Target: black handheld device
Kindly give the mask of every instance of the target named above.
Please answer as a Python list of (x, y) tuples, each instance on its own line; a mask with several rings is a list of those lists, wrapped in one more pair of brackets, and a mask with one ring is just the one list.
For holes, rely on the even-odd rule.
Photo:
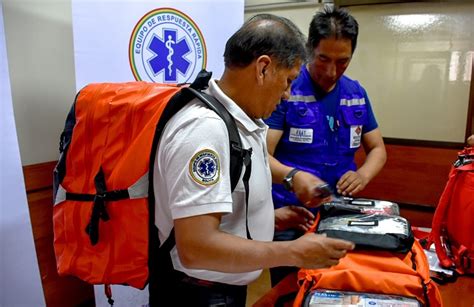
[(330, 196), (333, 195), (333, 192), (329, 184), (327, 183), (323, 183), (325, 184), (321, 184), (315, 187), (316, 190), (319, 194), (318, 198), (325, 198)]

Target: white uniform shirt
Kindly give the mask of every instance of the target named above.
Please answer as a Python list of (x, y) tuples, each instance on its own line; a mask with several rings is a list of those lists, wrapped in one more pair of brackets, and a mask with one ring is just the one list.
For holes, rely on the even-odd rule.
[[(164, 130), (158, 147), (154, 170), (154, 190), (156, 202), (155, 223), (159, 230), (159, 237), (161, 244), (166, 240), (173, 226), (174, 219), (213, 213), (225, 213), (222, 218), (220, 227), (222, 231), (246, 238), (245, 188), (241, 179), (232, 195), (229, 171), (230, 158), (228, 133), (224, 122), (216, 113), (208, 108), (196, 98), (169, 121)], [(252, 166), (249, 184), (248, 224), (251, 236), (254, 240), (269, 241), (273, 240), (274, 224), (274, 212), (271, 194), (271, 179), (266, 144), (267, 127), (261, 119), (255, 120), (248, 117), (241, 108), (221, 91), (214, 80), (211, 79), (207, 93), (218, 99), (232, 115), (236, 121), (244, 149), (252, 148)], [(236, 285), (246, 285), (259, 277), (261, 270), (245, 273), (226, 273), (211, 271), (188, 269), (181, 264), (175, 246), (171, 252), (174, 268), (196, 278)], [(240, 179), (246, 170), (244, 166)]]

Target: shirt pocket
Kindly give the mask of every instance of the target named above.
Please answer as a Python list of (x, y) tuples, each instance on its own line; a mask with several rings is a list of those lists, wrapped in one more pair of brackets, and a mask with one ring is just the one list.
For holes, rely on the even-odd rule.
[(326, 144), (325, 137), (323, 115), (318, 104), (297, 103), (290, 106), (287, 113), (286, 122), (287, 125), (286, 130), (288, 141), (291, 143), (302, 143), (311, 144), (314, 146), (321, 146)]
[(287, 114), (287, 123), (289, 127), (308, 127), (314, 123), (319, 121), (320, 113), (319, 109), (317, 107), (311, 106), (305, 103), (298, 103), (289, 107)]
[(359, 105), (357, 106), (353, 106), (349, 107), (345, 106), (340, 106), (343, 119), (344, 123), (348, 126), (355, 125), (364, 125), (367, 119), (367, 109), (365, 105)]
[(342, 124), (339, 128), (339, 136), (338, 138), (339, 148), (347, 149), (360, 147), (362, 135), (363, 127), (366, 123), (367, 119), (367, 109), (365, 105), (359, 105), (357, 106), (340, 106), (340, 110), (342, 117)]

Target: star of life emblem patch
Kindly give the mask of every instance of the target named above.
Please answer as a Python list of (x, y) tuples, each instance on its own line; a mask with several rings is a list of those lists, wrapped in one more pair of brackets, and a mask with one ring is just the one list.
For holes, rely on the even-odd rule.
[(189, 163), (189, 172), (193, 180), (197, 183), (203, 185), (212, 185), (218, 182), (220, 175), (220, 165), (219, 158), (217, 153), (209, 149), (205, 149), (196, 153), (191, 159)]
[(207, 61), (207, 53), (206, 44), (203, 34), (194, 20), (183, 12), (173, 8), (159, 8), (151, 11), (144, 15), (137, 23), (131, 35), (129, 45), (129, 59), (131, 70), (136, 80), (140, 80), (164, 83), (185, 83), (195, 78), (200, 70), (206, 67)]

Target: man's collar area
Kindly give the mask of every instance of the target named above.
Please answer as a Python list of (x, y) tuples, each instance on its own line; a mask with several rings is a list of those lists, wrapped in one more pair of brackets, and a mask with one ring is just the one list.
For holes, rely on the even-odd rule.
[(226, 95), (220, 88), (215, 80), (211, 79), (209, 83), (209, 87), (206, 91), (211, 95), (218, 99), (234, 118), (238, 122), (250, 132), (253, 132), (259, 129), (265, 129), (266, 125), (264, 124), (263, 120), (259, 119), (253, 119), (248, 116), (239, 105)]

